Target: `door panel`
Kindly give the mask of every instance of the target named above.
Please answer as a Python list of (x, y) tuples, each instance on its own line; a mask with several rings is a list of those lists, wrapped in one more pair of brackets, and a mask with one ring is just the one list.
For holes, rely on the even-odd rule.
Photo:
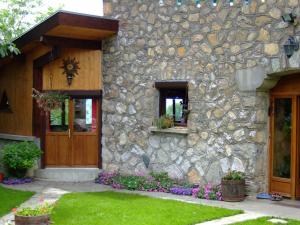
[(73, 136), (73, 165), (76, 166), (92, 166), (96, 167), (98, 164), (98, 155), (97, 153), (98, 139), (97, 135), (85, 135), (77, 134)]
[(292, 163), (293, 141), (294, 141), (293, 134), (295, 130), (293, 127), (294, 125), (294, 121), (293, 110), (295, 109), (294, 104), (294, 99), (290, 97), (275, 97), (272, 101), (272, 115), (271, 144), (272, 142), (270, 160), (271, 168), (270, 191), (271, 192), (279, 193), (286, 196), (291, 196), (292, 192), (292, 181), (291, 177), (292, 173)]
[(46, 162), (48, 166), (70, 166), (71, 164), (71, 157), (69, 149), (70, 149), (71, 143), (69, 138), (67, 135), (53, 134), (50, 134), (46, 135), (46, 147), (47, 151), (46, 158)]
[(99, 136), (97, 120), (98, 116), (98, 100), (91, 98), (85, 99), (74, 99), (73, 102), (73, 125), (72, 129), (73, 145), (73, 165), (80, 166), (98, 166), (98, 157), (99, 143), (98, 139)]
[(48, 117), (45, 143), (46, 151), (46, 166), (71, 166), (71, 151), (70, 153), (71, 143), (69, 129), (69, 124), (70, 120), (69, 115), (70, 103), (69, 99), (66, 99), (61, 108), (51, 110)]

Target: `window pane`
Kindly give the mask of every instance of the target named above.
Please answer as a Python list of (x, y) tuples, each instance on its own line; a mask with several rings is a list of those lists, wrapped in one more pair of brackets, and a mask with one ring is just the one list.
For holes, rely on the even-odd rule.
[(60, 109), (54, 109), (50, 111), (50, 117), (49, 126), (49, 130), (53, 132), (60, 132), (67, 131), (69, 127), (68, 125), (69, 123), (69, 101), (67, 98)]
[(167, 100), (166, 98), (166, 115), (173, 117), (173, 99), (168, 98)]
[(182, 118), (183, 106), (183, 99), (175, 99), (175, 121), (181, 122)]
[(274, 134), (273, 167), (273, 176), (278, 177), (286, 178), (290, 178), (291, 158), (291, 141), (292, 109), (292, 101), (289, 97), (285, 99), (275, 99), (275, 124)]
[(97, 107), (96, 100), (94, 99), (75, 99), (74, 102), (74, 131), (77, 132), (92, 132), (96, 131), (96, 121), (97, 123), (96, 117)]

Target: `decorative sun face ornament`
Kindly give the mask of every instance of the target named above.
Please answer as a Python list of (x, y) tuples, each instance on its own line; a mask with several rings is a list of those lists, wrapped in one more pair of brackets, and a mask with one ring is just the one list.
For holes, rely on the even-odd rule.
[(63, 59), (63, 64), (61, 68), (64, 70), (63, 73), (64, 74), (66, 75), (68, 84), (70, 86), (72, 82), (73, 77), (76, 75), (78, 75), (78, 70), (80, 69), (79, 67), (79, 63), (75, 58), (71, 59), (69, 56), (67, 59)]

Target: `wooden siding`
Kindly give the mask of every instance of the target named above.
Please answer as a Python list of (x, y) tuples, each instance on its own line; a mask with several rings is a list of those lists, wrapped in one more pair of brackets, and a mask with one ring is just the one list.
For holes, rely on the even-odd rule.
[(3, 92), (5, 90), (7, 94), (11, 108), (12, 112), (0, 112), (0, 133), (4, 133), (29, 136), (32, 136), (32, 83), (33, 65), (32, 67), (33, 60), (49, 51), (49, 48), (41, 46), (42, 47), (38, 47), (34, 52), (27, 53), (25, 61), (15, 61), (8, 64), (0, 68), (0, 96)]
[[(102, 80), (101, 65), (102, 55), (100, 50), (69, 49), (62, 49), (62, 54), (60, 58), (47, 65), (43, 69), (43, 90), (102, 90)], [(68, 86), (66, 76), (63, 72), (62, 65), (62, 59), (68, 58), (68, 57), (76, 59), (79, 63), (80, 68), (77, 75), (73, 78), (71, 86)]]

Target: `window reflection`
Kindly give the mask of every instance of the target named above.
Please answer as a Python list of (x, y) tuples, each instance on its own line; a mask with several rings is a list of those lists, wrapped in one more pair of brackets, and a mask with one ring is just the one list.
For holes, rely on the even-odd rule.
[(97, 105), (95, 99), (75, 99), (74, 102), (74, 127), (73, 127), (75, 132), (92, 132), (96, 131), (96, 114), (97, 110), (96, 109)]
[(181, 98), (167, 98), (166, 101), (166, 106), (165, 104), (166, 111), (166, 115), (173, 117), (175, 122), (184, 122), (183, 119), (183, 99)]
[(68, 125), (69, 123), (69, 101), (67, 98), (63, 103), (61, 107), (61, 108), (56, 109), (52, 109), (50, 112), (49, 124), (49, 128), (48, 129), (53, 132), (60, 132), (67, 131), (69, 127)]
[(277, 177), (290, 178), (291, 158), (291, 137), (292, 115), (292, 100), (287, 98), (285, 99), (275, 99), (275, 126), (273, 158), (273, 175)]

